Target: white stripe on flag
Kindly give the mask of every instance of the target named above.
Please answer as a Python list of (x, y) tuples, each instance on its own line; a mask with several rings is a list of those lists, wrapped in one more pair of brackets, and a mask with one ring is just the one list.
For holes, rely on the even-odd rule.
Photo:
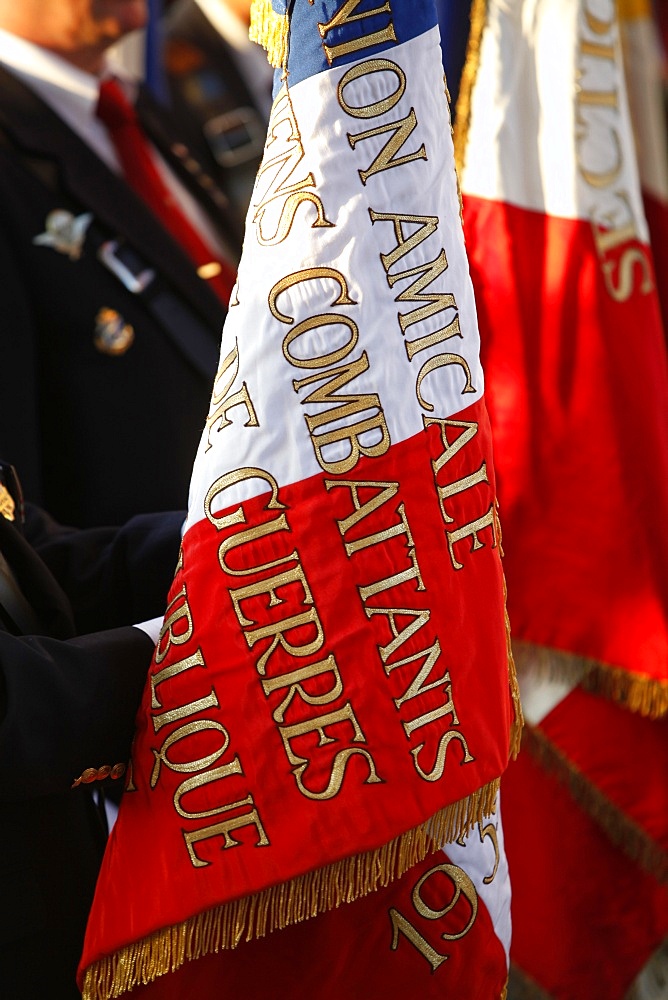
[[(450, 221), (460, 216), (447, 104), (440, 64), (432, 55), (439, 39), (437, 28), (393, 49), (383, 60), (400, 68), (354, 75), (362, 60), (310, 77), (276, 98), (269, 130), (275, 141), (269, 141), (249, 212), (246, 242), (238, 277), (238, 305), (231, 307), (222, 337), (221, 360), (238, 353), (238, 364), (229, 362), (230, 396), (246, 384), (260, 426), (246, 426), (247, 408), (229, 411), (234, 425), (233, 442), (213, 424), (205, 430), (196, 460), (191, 489), (189, 526), (201, 516), (208, 486), (225, 470), (246, 467), (269, 468), (280, 485), (295, 483), (321, 472), (305, 422), (305, 410), (292, 382), (315, 372), (292, 364), (281, 349), (286, 335), (306, 318), (332, 311), (355, 322), (360, 340), (341, 365), (368, 355), (368, 367), (341, 391), (378, 393), (392, 444), (406, 440), (423, 430), (422, 415), (448, 417), (478, 400), (483, 394), (476, 312), (461, 228)], [(418, 310), (420, 302), (399, 303), (396, 296), (417, 280), (415, 276), (390, 284), (388, 276), (434, 261), (444, 250), (448, 267), (426, 290), (453, 294), (455, 304), (401, 330), (397, 316)], [(351, 143), (349, 137), (393, 123), (412, 112), (419, 108), (419, 123), (398, 153), (398, 157), (425, 147), (426, 155), (375, 174), (362, 183), (359, 173), (370, 165), (393, 133), (386, 131)], [(284, 240), (272, 246), (270, 239), (288, 214), (285, 198), (267, 196), (267, 185), (283, 171), (285, 186), (313, 175), (314, 185), (302, 189), (318, 195), (331, 226), (311, 227), (317, 217), (315, 205), (304, 199)], [(438, 229), (386, 270), (380, 257), (398, 246), (393, 221), (370, 218), (372, 213), (439, 217)], [(320, 357), (347, 343), (351, 330), (339, 322), (300, 334), (290, 349), (294, 355)], [(335, 269), (344, 276), (351, 305), (334, 304), (342, 288), (331, 276), (294, 283), (279, 295), (275, 305), (287, 319), (279, 322), (267, 306), (272, 288), (289, 274), (318, 267)], [(462, 333), (420, 348), (409, 361), (406, 344), (426, 337), (457, 319)], [(254, 479), (226, 490), (225, 507), (267, 490), (265, 481)], [(459, 364), (424, 366), (443, 352), (465, 359), (474, 389), (463, 394), (466, 378)], [(388, 109), (369, 118), (346, 113), (343, 101), (352, 109), (385, 103)], [(421, 392), (434, 410), (424, 410), (416, 389), (422, 371)], [(407, 239), (419, 228), (417, 223), (404, 223), (403, 239)], [(330, 459), (346, 452), (343, 445), (330, 447)], [(265, 431), (279, 426), (281, 447), (275, 435)], [(276, 169), (266, 168), (272, 157), (278, 157)], [(406, 90), (395, 102), (403, 78)]]
[[(446, 844), (444, 850), (451, 862), (461, 867), (471, 879), (490, 916), (496, 934), (504, 949), (509, 963), (511, 936), (511, 885), (505, 848), (500, 806), (500, 796), (497, 796), (496, 812), (493, 816), (479, 824), (464, 839)], [(490, 877), (498, 859), (498, 866), (494, 878)]]
[(466, 194), (508, 203), (563, 218), (591, 220), (614, 227), (623, 212), (633, 220), (640, 241), (650, 241), (640, 200), (636, 158), (621, 153), (634, 148), (625, 84), (620, 72), (621, 61), (591, 53), (619, 50), (619, 35), (613, 0), (598, 5), (595, 31), (580, 0), (538, 0), (530, 4), (519, 0), (489, 0), (489, 24), (483, 35), (479, 66), (472, 101), (468, 148), (477, 152), (464, 167), (463, 188)]

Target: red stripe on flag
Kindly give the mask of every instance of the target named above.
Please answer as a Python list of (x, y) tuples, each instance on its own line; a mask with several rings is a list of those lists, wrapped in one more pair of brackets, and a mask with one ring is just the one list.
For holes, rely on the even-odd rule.
[(506, 957), (487, 910), (462, 869), (440, 854), (424, 861), (386, 889), (263, 939), (241, 943), (236, 950), (209, 955), (132, 992), (138, 1000), (264, 1000), (391, 1000), (443, 1000), (444, 996), (464, 1000), (501, 1000), (507, 978)]
[[(187, 609), (161, 640), (139, 713), (133, 754), (132, 793), (126, 795), (102, 869), (103, 878), (118, 865), (133, 882), (135, 905), (129, 909), (124, 889), (109, 875), (86, 941), (87, 959), (95, 961), (104, 946), (116, 948), (204, 911), (349, 857), (380, 847), (496, 779), (507, 763), (511, 724), (508, 679), (496, 667), (507, 658), (500, 559), (492, 522), (448, 547), (445, 535), (495, 509), (492, 474), (442, 498), (444, 515), (434, 485), (431, 459), (443, 458), (441, 428), (433, 425), (428, 432), (392, 447), (385, 456), (359, 460), (354, 479), (319, 476), (246, 501), (242, 507), (220, 510), (221, 494), (212, 494), (211, 515), (189, 528), (183, 540), (183, 565), (173, 583), (167, 617)], [(482, 402), (456, 415), (462, 426), (449, 427), (452, 455), (438, 476), (439, 482), (457, 483), (479, 469), (489, 450), (489, 426)], [(452, 445), (472, 427), (478, 429), (458, 450)], [(240, 821), (225, 833), (214, 825)], [(311, 677), (295, 673), (313, 667)]]
[(668, 891), (614, 847), (595, 822), (588, 817), (573, 800), (564, 786), (532, 759), (529, 753), (523, 752), (507, 770), (502, 781), (503, 817), (513, 896), (513, 937), (510, 960), (539, 984), (555, 1000), (621, 1000), (640, 969), (668, 932)]
[[(664, 417), (668, 388), (665, 349), (655, 295), (639, 293), (647, 251), (636, 244), (624, 244), (611, 259), (607, 286), (589, 223), (557, 218), (468, 196), (465, 201), (465, 228), (479, 314), (487, 403), (494, 431), (494, 449), (501, 514), (507, 546), (504, 568), (508, 583), (508, 607), (514, 638), (574, 653), (660, 681), (668, 681), (668, 534), (664, 528), (668, 499), (668, 424)], [(625, 280), (633, 281), (628, 299), (615, 301), (609, 289), (621, 289)]]
[(668, 719), (651, 720), (626, 710), (612, 702), (576, 688), (543, 719), (538, 728), (578, 770), (582, 776), (604, 795), (616, 808), (629, 817), (663, 853), (665, 879), (668, 867)]

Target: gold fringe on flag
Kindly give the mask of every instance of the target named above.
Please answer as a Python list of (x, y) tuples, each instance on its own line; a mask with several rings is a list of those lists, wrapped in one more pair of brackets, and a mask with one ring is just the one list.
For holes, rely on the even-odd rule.
[(564, 753), (538, 728), (527, 724), (524, 731), (523, 746), (549, 772), (567, 786), (573, 798), (604, 831), (614, 845), (660, 882), (668, 885), (668, 856), (658, 843), (596, 787)]
[(250, 23), (249, 36), (251, 40), (256, 42), (266, 50), (269, 63), (276, 68), (286, 69), (287, 63), (289, 18), (287, 14), (278, 14), (273, 9), (271, 0), (252, 0), (250, 14)]
[(656, 679), (563, 651), (514, 640), (513, 649), (516, 664), (520, 672), (528, 666), (535, 672), (554, 679), (568, 679), (581, 684), (584, 689), (592, 693), (604, 695), (629, 710), (652, 719), (662, 718), (668, 711), (668, 682)]
[(448, 843), (464, 836), (477, 824), (494, 812), (500, 781), (496, 779), (466, 798), (449, 805), (427, 821), (377, 849), (336, 862), (260, 892), (200, 913), (178, 925), (165, 928), (98, 961), (85, 971), (82, 1000), (110, 1000), (179, 968), (187, 961), (237, 947), (243, 939), (248, 942), (353, 901), (389, 884)]
[[(509, 687), (514, 709), (514, 719), (511, 727), (509, 753), (512, 758), (516, 758), (520, 750), (521, 740), (524, 721), (521, 703), (521, 696), (513, 651), (510, 620), (507, 609), (507, 586), (504, 574), (503, 577), (503, 592)], [(502, 559), (504, 557), (501, 522), (500, 522), (497, 499), (494, 508), (494, 530), (497, 546)]]
[(652, 4), (651, 0), (617, 0), (617, 7), (619, 20), (652, 19)]
[[(516, 670), (511, 638), (510, 622), (506, 606), (504, 608), (508, 657), (508, 667), (509, 687), (514, 709), (514, 719), (511, 726), (510, 741), (510, 755), (514, 760), (519, 754), (524, 722), (519, 685)], [(504, 577), (504, 600), (506, 592), (506, 586)]]
[(456, 110), (454, 130), (454, 144), (455, 162), (458, 173), (461, 179), (465, 163), (465, 158), (471, 114), (471, 98), (479, 67), (482, 36), (487, 19), (487, 0), (473, 0), (470, 13), (470, 30), (465, 63), (462, 72)]

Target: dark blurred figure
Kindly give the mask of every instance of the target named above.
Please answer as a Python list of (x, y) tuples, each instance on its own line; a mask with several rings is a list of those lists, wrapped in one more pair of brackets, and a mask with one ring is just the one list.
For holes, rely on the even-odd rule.
[[(147, 0), (0, 0), (0, 398), (3, 404), (0, 452), (21, 468), (27, 497), (45, 507), (60, 521), (81, 526), (121, 522), (137, 512), (185, 508), (192, 461), (206, 414), (218, 358), (219, 340), (242, 234), (232, 223), (227, 198), (209, 176), (215, 164), (196, 161), (171, 120), (149, 95), (125, 80), (104, 84), (105, 102), (98, 102), (108, 46), (145, 23)], [(143, 130), (138, 127), (131, 103), (133, 99)]]
[(263, 150), (271, 102), (273, 72), (262, 49), (248, 38), (251, 0), (177, 0), (169, 8), (164, 21), (164, 59), (173, 113), (198, 122), (206, 146), (222, 169), (221, 183), (240, 218), (245, 216)]
[(471, 24), (471, 0), (435, 0), (441, 35), (442, 59), (450, 102), (451, 121), (455, 122), (457, 101), (459, 94), (462, 73), (465, 65)]
[(81, 996), (74, 983), (87, 917), (106, 840), (104, 813), (92, 790), (122, 784), (138, 705), (160, 623), (146, 620), (162, 614), (178, 554), (183, 514), (142, 515), (119, 529), (64, 530), (37, 508), (27, 508), (24, 522), (11, 468), (0, 462), (0, 885), (0, 994), (8, 1000), (69, 1000)]

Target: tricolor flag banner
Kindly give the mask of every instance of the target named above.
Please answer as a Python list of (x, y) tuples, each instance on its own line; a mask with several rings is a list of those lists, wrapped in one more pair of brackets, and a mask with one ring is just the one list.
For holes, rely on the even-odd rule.
[(492, 0), (475, 5), (473, 17), (482, 33), (474, 45), (478, 66), (465, 115), (458, 116), (466, 238), (479, 315), (506, 547), (505, 569), (516, 659), (541, 660), (554, 670), (585, 671), (589, 684), (647, 716), (661, 716), (668, 708), (668, 447), (666, 355), (624, 79), (615, 0)]
[[(501, 776), (522, 725), (509, 647), (491, 450), (476, 315), (464, 244), (434, 1), (297, 0), (288, 10), (255, 4), (256, 31), (282, 66), (263, 157), (252, 200), (238, 282), (223, 334), (220, 366), (195, 463), (180, 561), (138, 719), (129, 782), (98, 883), (82, 963), (84, 997), (113, 997), (187, 967), (195, 973), (207, 955), (242, 947), (250, 964), (260, 937), (310, 919), (314, 927), (342, 903), (363, 907), (381, 891), (404, 893), (399, 902), (373, 910), (398, 949), (408, 941), (428, 973), (424, 997), (446, 988), (454, 941), (495, 941), (475, 997), (499, 997), (505, 984), (507, 932), (495, 931), (507, 902), (507, 881), (500, 876), (502, 840), (490, 824)], [(480, 885), (493, 885), (492, 902), (456, 857), (456, 840), (468, 835), (500, 858), (481, 867)], [(332, 952), (332, 939), (323, 938), (321, 956)]]
[[(668, 887), (614, 844), (588, 812), (582, 810), (560, 778), (524, 748), (503, 777), (502, 790), (508, 860), (513, 886), (513, 929), (511, 979), (508, 992), (509, 1000), (631, 1000), (630, 988), (644, 964), (665, 935), (668, 918)], [(632, 1000), (665, 1000), (665, 965), (656, 990), (642, 989)], [(531, 802), (531, 816), (526, 803)]]
[[(512, 984), (508, 998), (579, 1000), (582, 996), (617, 1000), (664, 1000), (667, 959), (654, 954), (668, 936), (668, 790), (665, 778), (668, 766), (668, 719), (651, 720), (578, 685), (571, 691), (526, 672), (520, 679), (526, 723), (523, 751), (504, 773), (502, 789), (513, 897)], [(637, 996), (628, 993), (632, 983), (640, 974), (664, 984), (656, 990), (645, 986)], [(541, 986), (517, 993), (514, 980), (519, 976)], [(537, 947), (538, 938), (550, 935), (550, 949)], [(526, 835), (529, 828), (541, 831), (539, 835)]]
[(286, 1000), (315, 997), (321, 1000), (362, 997), (374, 1000), (411, 996), (439, 1000), (450, 993), (460, 1000), (486, 1000), (505, 997), (510, 935), (510, 887), (500, 820), (495, 817), (478, 824), (467, 837), (428, 857), (387, 886), (354, 901), (260, 939), (241, 943), (237, 949), (211, 952), (146, 985), (138, 985), (132, 992), (132, 1000), (206, 1000), (232, 998)]
[[(667, 932), (668, 833), (665, 776), (668, 651), (668, 444), (666, 356), (628, 102), (616, 3), (611, 0), (492, 1), (473, 5), (471, 46), (457, 116), (466, 238), (480, 321), (487, 398), (492, 421), (514, 646), (527, 725), (526, 750), (503, 778), (510, 870), (514, 889), (512, 962), (528, 975), (526, 996), (578, 1000), (585, 996), (619, 1000)], [(537, 948), (538, 927), (551, 948)]]

